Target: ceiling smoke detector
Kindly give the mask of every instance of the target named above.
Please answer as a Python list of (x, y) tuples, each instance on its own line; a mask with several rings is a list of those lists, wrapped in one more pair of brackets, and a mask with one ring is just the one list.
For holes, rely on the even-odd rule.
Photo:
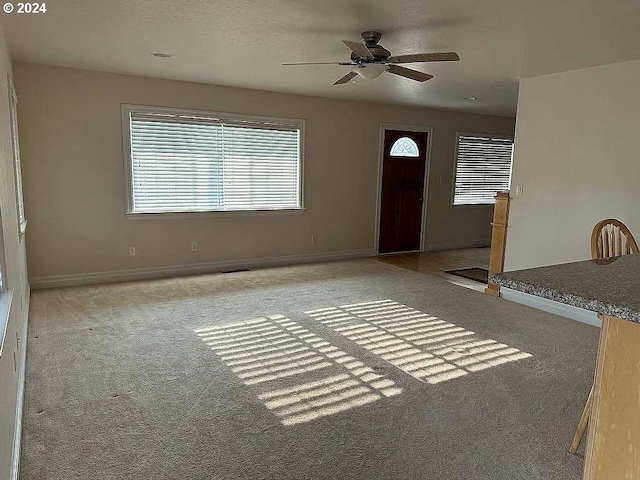
[(154, 57), (161, 58), (170, 58), (171, 56), (170, 54), (162, 52), (150, 52), (150, 55)]

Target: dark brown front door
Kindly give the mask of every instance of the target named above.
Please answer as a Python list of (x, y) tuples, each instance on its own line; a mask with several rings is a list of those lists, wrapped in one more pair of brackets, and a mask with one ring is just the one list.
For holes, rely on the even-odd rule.
[(380, 219), (379, 252), (384, 253), (420, 250), (420, 244), (422, 220), (422, 209), (424, 198), (424, 182), (426, 162), (427, 138), (427, 132), (418, 132), (391, 130), (386, 130), (384, 141), (381, 208)]

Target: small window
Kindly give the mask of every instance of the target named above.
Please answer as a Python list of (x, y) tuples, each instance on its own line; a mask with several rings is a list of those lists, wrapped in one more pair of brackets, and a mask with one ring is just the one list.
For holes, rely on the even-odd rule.
[(456, 166), (455, 171), (455, 185), (453, 205), (462, 205), (494, 204), (496, 192), (510, 190), (513, 150), (513, 138), (486, 135), (460, 134), (458, 138)]
[(21, 167), (18, 129), (17, 106), (17, 96), (11, 79), (9, 76), (8, 85), (9, 83), (10, 113), (12, 140), (12, 144), (14, 163), (14, 173), (17, 208), (19, 231), (20, 237), (25, 233), (27, 222), (25, 216)]
[(419, 148), (415, 141), (408, 137), (402, 137), (395, 141), (392, 147), (390, 152), (390, 156), (395, 157), (419, 157)]
[(298, 121), (252, 117), (235, 117), (204, 112), (192, 112), (150, 107), (123, 106), (124, 132), (128, 158), (129, 189), (127, 201), (127, 213), (137, 214), (156, 213), (252, 211), (267, 210), (290, 210), (302, 208), (302, 182), (301, 147), (302, 121)]

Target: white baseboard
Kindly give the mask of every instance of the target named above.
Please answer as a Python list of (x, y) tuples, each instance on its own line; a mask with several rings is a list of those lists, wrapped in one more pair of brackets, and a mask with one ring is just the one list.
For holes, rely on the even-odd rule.
[(251, 259), (213, 262), (126, 270), (109, 271), (30, 278), (31, 289), (38, 289), (63, 287), (93, 284), (137, 280), (208, 273), (215, 273), (228, 270), (249, 269), (342, 260), (370, 257), (374, 255), (373, 249), (363, 249), (345, 251), (313, 253)]
[(21, 451), (22, 425), (24, 405), (26, 366), (26, 359), (28, 332), (28, 322), (30, 299), (30, 295), (27, 293), (25, 307), (26, 317), (24, 321), (24, 326), (21, 335), (22, 342), (19, 377), (18, 378), (18, 387), (14, 428), (13, 454), (9, 480), (18, 480), (19, 476), (20, 457)]
[(422, 251), (429, 251), (448, 250), (468, 248), (487, 247), (491, 246), (491, 238), (486, 239), (480, 239), (463, 241), (451, 242), (431, 243), (427, 243)]
[(503, 287), (500, 287), (500, 296), (507, 300), (526, 305), (551, 313), (559, 315), (591, 325), (601, 327), (601, 322), (596, 312), (565, 304)]

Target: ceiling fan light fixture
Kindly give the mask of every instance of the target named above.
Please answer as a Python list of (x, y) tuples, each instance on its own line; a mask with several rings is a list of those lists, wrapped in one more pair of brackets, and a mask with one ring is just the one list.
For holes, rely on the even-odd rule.
[(390, 68), (386, 65), (376, 64), (370, 64), (368, 65), (362, 65), (356, 66), (351, 69), (352, 72), (357, 74), (364, 79), (371, 80), (376, 78), (386, 71)]

